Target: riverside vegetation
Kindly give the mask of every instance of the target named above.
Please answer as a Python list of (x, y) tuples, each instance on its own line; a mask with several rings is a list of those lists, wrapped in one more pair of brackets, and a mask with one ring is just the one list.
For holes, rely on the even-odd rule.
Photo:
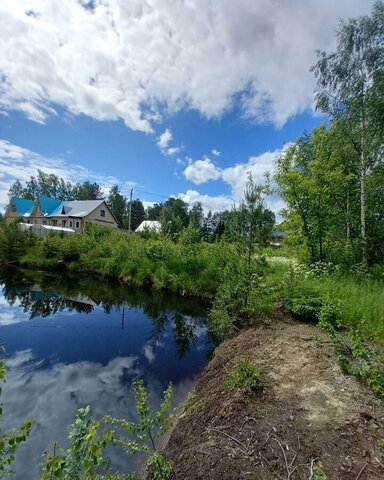
[[(274, 223), (273, 215), (264, 207), (264, 199), (271, 189), (255, 185), (251, 175), (248, 179), (243, 203), (231, 212), (225, 212), (208, 221), (198, 204), (188, 213), (187, 206), (180, 199), (171, 199), (148, 212), (148, 218), (162, 221), (162, 234), (133, 235), (90, 225), (82, 236), (49, 236), (40, 241), (12, 225), (0, 225), (0, 256), (5, 261), (36, 269), (80, 271), (119, 279), (126, 283), (170, 290), (181, 294), (209, 298), (212, 303), (209, 319), (211, 331), (223, 339), (235, 336), (238, 331), (268, 318), (274, 309), (282, 309), (302, 321), (315, 323), (330, 336), (343, 371), (354, 375), (384, 400), (384, 271), (383, 267), (384, 215), (383, 186), (384, 90), (384, 4), (376, 1), (371, 15), (342, 24), (339, 29), (337, 50), (329, 54), (318, 51), (318, 61), (313, 70), (318, 81), (316, 99), (318, 109), (329, 116), (329, 123), (300, 138), (277, 159), (276, 183), (286, 203), (282, 228), (286, 231), (285, 247), (278, 251), (265, 247), (265, 241)], [(118, 442), (113, 433), (100, 434), (100, 421), (91, 420), (86, 409), (80, 411), (71, 431), (71, 446), (67, 451), (49, 456), (44, 468), (44, 478), (72, 478), (92, 478), (96, 471), (100, 478), (119, 478), (117, 473), (103, 471), (103, 450), (107, 442)], [(150, 440), (149, 427), (167, 424), (165, 411), (169, 398), (169, 390), (159, 414), (151, 417), (147, 409), (145, 389), (139, 384), (137, 400), (141, 425), (127, 429), (138, 435), (139, 440)], [(248, 392), (257, 388), (260, 371), (244, 357), (227, 376), (227, 387)], [(156, 452), (150, 470), (154, 478), (167, 478), (172, 467)], [(69, 473), (74, 457), (84, 448), (89, 454), (82, 455), (84, 470), (72, 477)], [(127, 207), (124, 198), (119, 207), (123, 218)], [(321, 472), (310, 478), (325, 478)], [(43, 186), (53, 178), (42, 178)], [(27, 433), (16, 437), (23, 442)], [(4, 441), (1, 445), (4, 459)]]
[[(292, 257), (292, 249), (280, 250), (278, 256), (268, 248), (260, 249), (254, 243), (249, 263), (249, 246), (244, 239), (234, 242), (224, 238), (212, 244), (200, 241), (198, 232), (189, 226), (182, 231), (177, 242), (166, 236), (131, 235), (91, 225), (83, 235), (73, 236), (51, 235), (40, 241), (17, 229), (15, 225), (3, 226), (1, 232), (2, 243), (8, 256), (25, 267), (53, 270), (68, 270), (115, 277), (134, 285), (147, 285), (153, 288), (173, 290), (181, 294), (207, 297), (212, 303), (209, 319), (212, 332), (224, 339), (233, 336), (241, 329), (267, 319), (270, 313), (280, 305), (303, 321), (316, 323), (328, 332), (335, 346), (343, 370), (356, 376), (384, 398), (383, 337), (384, 300), (382, 294), (383, 281), (378, 268), (370, 271), (358, 266), (352, 272), (341, 265), (321, 262), (309, 264)], [(124, 444), (129, 453), (143, 449), (145, 442), (151, 438), (145, 426), (150, 424), (149, 413), (139, 426), (119, 424), (135, 437), (131, 440), (117, 438), (113, 429), (120, 421), (106, 417), (100, 420), (91, 419), (89, 409), (81, 409), (70, 431), (70, 445), (64, 452), (58, 448), (46, 457), (41, 478), (111, 478), (135, 478), (109, 471), (103, 454), (107, 444)], [(246, 358), (240, 358), (238, 365), (227, 375), (227, 388), (250, 392), (259, 385), (259, 369)], [(167, 478), (173, 468), (157, 451), (150, 458), (152, 478)], [(155, 423), (163, 432), (162, 421), (169, 425), (164, 408)], [(137, 400), (145, 405), (146, 392), (141, 384)], [(9, 238), (18, 240), (11, 244), (17, 248), (17, 257), (11, 252)], [(20, 443), (26, 439), (29, 430), (16, 437)], [(79, 453), (84, 462), (77, 462)], [(141, 443), (133, 439), (138, 435)]]

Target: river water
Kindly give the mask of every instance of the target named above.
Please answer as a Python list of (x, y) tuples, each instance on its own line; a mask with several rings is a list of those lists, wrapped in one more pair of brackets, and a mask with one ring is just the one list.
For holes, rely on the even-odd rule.
[[(12, 269), (0, 273), (0, 342), (6, 345), (7, 380), (3, 387), (4, 419), (3, 424), (5, 431), (30, 418), (34, 423), (30, 438), (19, 448), (15, 465), (16, 479), (38, 480), (42, 453), (51, 449), (55, 441), (65, 447), (69, 427), (79, 407), (90, 405), (93, 418), (99, 418), (106, 414), (131, 420), (135, 419), (135, 405), (132, 394), (132, 383), (137, 379), (143, 379), (151, 396), (151, 403), (155, 409), (159, 404), (162, 392), (172, 382), (174, 389), (174, 405), (184, 400), (196, 377), (204, 368), (215, 345), (208, 333), (206, 318), (206, 307), (201, 301), (146, 289), (131, 288), (114, 281), (91, 277), (61, 276)], [(136, 465), (125, 454), (112, 448), (108, 454), (114, 468), (126, 473)]]

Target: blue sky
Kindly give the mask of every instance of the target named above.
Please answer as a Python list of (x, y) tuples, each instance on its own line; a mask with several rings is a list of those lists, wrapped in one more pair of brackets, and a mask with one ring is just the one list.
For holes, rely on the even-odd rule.
[[(41, 169), (73, 181), (95, 180), (106, 190), (116, 182), (126, 195), (132, 187), (135, 197), (147, 202), (161, 202), (171, 195), (179, 196), (191, 204), (200, 200), (205, 209), (221, 210), (240, 200), (248, 172), (260, 183), (266, 171), (273, 171), (275, 159), (282, 149), (305, 131), (309, 132), (325, 119), (314, 113), (313, 97), (314, 79), (308, 68), (316, 61), (315, 49), (331, 50), (335, 48), (334, 33), (340, 19), (370, 13), (371, 0), (257, 0), (191, 0), (187, 1), (109, 0), (52, 2), (48, 0), (14, 0), (0, 3), (0, 20), (3, 27), (0, 36), (0, 206), (6, 205), (9, 185), (17, 178), (24, 181)], [(276, 195), (267, 200), (276, 213), (283, 207), (282, 202)]]

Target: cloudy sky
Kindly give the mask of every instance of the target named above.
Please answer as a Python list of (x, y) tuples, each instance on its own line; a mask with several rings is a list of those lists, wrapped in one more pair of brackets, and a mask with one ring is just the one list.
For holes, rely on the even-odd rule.
[[(171, 195), (177, 195), (189, 202), (201, 201), (206, 209), (218, 210), (230, 207), (242, 194), (247, 173), (251, 171), (256, 181), (262, 181), (265, 172), (273, 170), (274, 159), (286, 145), (325, 120), (314, 112), (313, 97), (314, 79), (308, 68), (316, 61), (315, 49), (330, 51), (335, 48), (335, 32), (340, 20), (369, 13), (373, 0), (69, 0), (59, 2), (48, 0), (0, 0), (0, 205), (6, 204), (8, 186), (16, 178), (24, 181), (41, 169), (73, 181), (94, 180), (106, 188), (117, 182), (125, 194), (134, 187), (134, 197), (149, 202), (161, 202)], [(282, 205), (277, 196), (270, 199), (270, 206), (277, 212)]]

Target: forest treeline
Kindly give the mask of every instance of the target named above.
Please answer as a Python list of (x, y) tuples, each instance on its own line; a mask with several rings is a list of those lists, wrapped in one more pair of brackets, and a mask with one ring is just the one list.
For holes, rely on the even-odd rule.
[[(86, 181), (82, 183), (73, 184), (54, 174), (48, 174), (39, 170), (36, 177), (32, 176), (24, 185), (18, 180), (11, 185), (8, 192), (8, 198), (17, 197), (35, 200), (40, 195), (63, 200), (88, 200), (105, 199), (116, 219), (121, 229), (134, 231), (140, 225), (143, 220), (155, 220), (160, 221), (163, 234), (169, 236), (174, 240), (178, 238), (184, 228), (191, 226), (196, 229), (201, 240), (211, 243), (218, 240), (222, 237), (233, 238), (233, 231), (240, 220), (242, 207), (232, 209), (219, 212), (208, 211), (206, 215), (199, 201), (190, 206), (180, 198), (171, 197), (162, 203), (155, 203), (145, 208), (143, 202), (139, 199), (131, 200), (124, 195), (117, 185), (113, 185), (106, 195), (100, 185)], [(265, 240), (273, 227), (275, 222), (275, 216), (273, 212), (264, 206), (258, 219), (261, 237)], [(267, 194), (267, 187), (262, 187)]]

